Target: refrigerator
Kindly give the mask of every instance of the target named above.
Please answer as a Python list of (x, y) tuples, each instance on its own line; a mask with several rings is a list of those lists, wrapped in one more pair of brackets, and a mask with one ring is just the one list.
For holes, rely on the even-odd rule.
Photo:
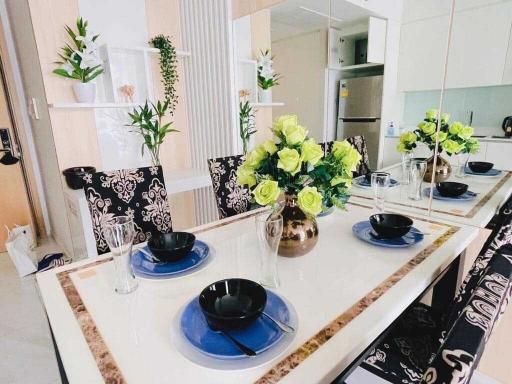
[(350, 137), (360, 135), (364, 136), (366, 140), (371, 169), (376, 169), (377, 165), (380, 134), (383, 76), (371, 76), (340, 80), (339, 88), (338, 117), (336, 128), (336, 140), (341, 140)]

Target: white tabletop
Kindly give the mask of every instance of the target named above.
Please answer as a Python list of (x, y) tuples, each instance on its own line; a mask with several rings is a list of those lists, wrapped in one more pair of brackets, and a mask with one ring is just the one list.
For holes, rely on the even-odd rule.
[[(260, 367), (242, 371), (220, 371), (202, 367), (188, 360), (175, 347), (170, 339), (170, 323), (177, 312), (211, 282), (228, 277), (258, 278), (258, 255), (253, 212), (196, 229), (197, 238), (206, 242), (216, 251), (214, 257), (207, 267), (188, 276), (162, 281), (139, 280), (139, 288), (132, 294), (124, 296), (114, 293), (112, 283), (113, 265), (106, 254), (91, 264), (91, 259), (38, 274), (37, 280), (63, 362), (70, 383), (100, 383), (111, 377), (123, 377), (127, 383), (248, 383), (257, 381), (266, 374), (259, 382), (330, 382), (396, 318), (476, 236), (477, 228), (464, 226), (456, 227), (415, 218), (415, 227), (429, 234), (422, 243), (407, 249), (396, 250), (372, 246), (355, 238), (351, 230), (353, 223), (367, 219), (372, 212), (370, 208), (349, 204), (346, 212), (340, 211), (318, 220), (320, 232), (318, 244), (309, 254), (296, 258), (279, 258), (278, 264), (282, 285), (275, 291), (291, 302), (297, 312), (299, 324), (296, 337), (286, 352)], [(281, 374), (268, 371), (279, 363)], [(292, 359), (296, 368), (290, 369)]]
[[(453, 174), (456, 170), (455, 166), (452, 175), (448, 181), (454, 181), (469, 184), (468, 190), (478, 194), (474, 200), (468, 201), (446, 201), (433, 199), (431, 217), (457, 223), (476, 226), (482, 228), (486, 226), (497, 210), (508, 198), (512, 192), (512, 173), (503, 171), (500, 175), (495, 177), (467, 175), (463, 178), (457, 178)], [(400, 185), (389, 188), (386, 199), (387, 208), (421, 215), (428, 215), (428, 202), (429, 198), (424, 195), (420, 201), (409, 200), (408, 195), (409, 185)], [(372, 188), (360, 187), (355, 182), (351, 192), (351, 201), (372, 205), (373, 193)], [(389, 172), (392, 178), (401, 181), (401, 166), (397, 164), (383, 169), (383, 171)], [(422, 186), (422, 190), (431, 186), (425, 181)]]

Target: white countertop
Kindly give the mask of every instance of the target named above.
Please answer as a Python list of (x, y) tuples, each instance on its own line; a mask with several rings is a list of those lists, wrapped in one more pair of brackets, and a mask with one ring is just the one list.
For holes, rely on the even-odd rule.
[[(512, 143), (512, 138), (504, 138), (492, 137), (492, 135), (488, 135), (490, 136), (480, 137), (475, 137), (477, 140), (487, 142), (508, 142)], [(399, 139), (400, 136), (398, 135), (385, 135), (385, 138), (388, 139)]]
[[(327, 341), (279, 381), (285, 383), (329, 383), (361, 353), (470, 243), (477, 234), (478, 228), (462, 226), (454, 234), (448, 225), (432, 223), (415, 217), (415, 227), (429, 234), (422, 243), (407, 249), (391, 249), (372, 246), (354, 237), (351, 228), (354, 223), (367, 219), (372, 212), (370, 208), (349, 204), (346, 211), (337, 211), (329, 216), (318, 219), (320, 233), (318, 244), (308, 255), (296, 258), (279, 258), (278, 265), (282, 286), (275, 291), (286, 298), (296, 309), (299, 320), (297, 335), (288, 350), (276, 359), (260, 367), (242, 371), (220, 371), (202, 367), (185, 358), (174, 346), (169, 334), (172, 319), (179, 310), (211, 282), (228, 277), (258, 278), (259, 254), (253, 216), (249, 213), (201, 227), (196, 234), (199, 239), (208, 243), (216, 251), (213, 260), (206, 268), (188, 276), (160, 281), (139, 280), (139, 288), (131, 295), (118, 295), (112, 290), (113, 264), (109, 262), (68, 274), (76, 290), (67, 297), (57, 277), (59, 272), (89, 264), (91, 259), (38, 274), (37, 281), (70, 384), (92, 384), (104, 381), (80, 325), (84, 325), (85, 311), (89, 314), (127, 383), (207, 383), (212, 384), (253, 383), (277, 363), (315, 336), (323, 327), (331, 327), (335, 319), (362, 308), (362, 312), (352, 318)], [(78, 308), (79, 324), (68, 301), (76, 303), (78, 298), (84, 303)], [(106, 255), (94, 260), (102, 260), (110, 256)]]

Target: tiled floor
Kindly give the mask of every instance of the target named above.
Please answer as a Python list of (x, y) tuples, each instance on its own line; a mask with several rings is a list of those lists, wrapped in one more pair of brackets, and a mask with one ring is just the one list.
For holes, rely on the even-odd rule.
[[(19, 277), (7, 253), (0, 253), (0, 380), (1, 384), (54, 384), (61, 383), (49, 329), (45, 314), (36, 285), (34, 275), (22, 278)], [(37, 249), (37, 254), (43, 254), (59, 249), (52, 243), (48, 243)]]

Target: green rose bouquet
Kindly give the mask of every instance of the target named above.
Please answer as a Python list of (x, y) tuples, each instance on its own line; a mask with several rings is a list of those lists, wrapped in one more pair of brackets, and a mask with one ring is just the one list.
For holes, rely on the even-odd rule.
[(240, 185), (246, 185), (251, 189), (256, 203), (263, 206), (275, 204), (282, 193), (296, 196), (298, 205), (303, 212), (312, 216), (316, 216), (326, 207), (343, 207), (348, 197), (348, 192), (352, 182), (352, 175), (361, 159), (359, 152), (346, 141), (334, 142), (331, 153), (325, 154), (322, 148), (313, 138), (308, 138), (308, 130), (299, 124), (297, 115), (285, 115), (276, 119), (272, 128), (274, 139), (265, 141), (248, 153), (244, 162), (237, 170), (237, 180)]
[(440, 130), (437, 134), (437, 121), (438, 110), (431, 109), (426, 112), (426, 116), (424, 120), (418, 124), (417, 128), (413, 131), (404, 133), (400, 136), (400, 141), (396, 149), (402, 153), (408, 153), (417, 147), (418, 142), (426, 144), (430, 150), (434, 150), (438, 139), (439, 145), (438, 152), (444, 151), (449, 155), (467, 153), (473, 154), (477, 152), (479, 148), (479, 143), (473, 136), (473, 128), (458, 122), (449, 123), (450, 115), (445, 113), (441, 115)]

